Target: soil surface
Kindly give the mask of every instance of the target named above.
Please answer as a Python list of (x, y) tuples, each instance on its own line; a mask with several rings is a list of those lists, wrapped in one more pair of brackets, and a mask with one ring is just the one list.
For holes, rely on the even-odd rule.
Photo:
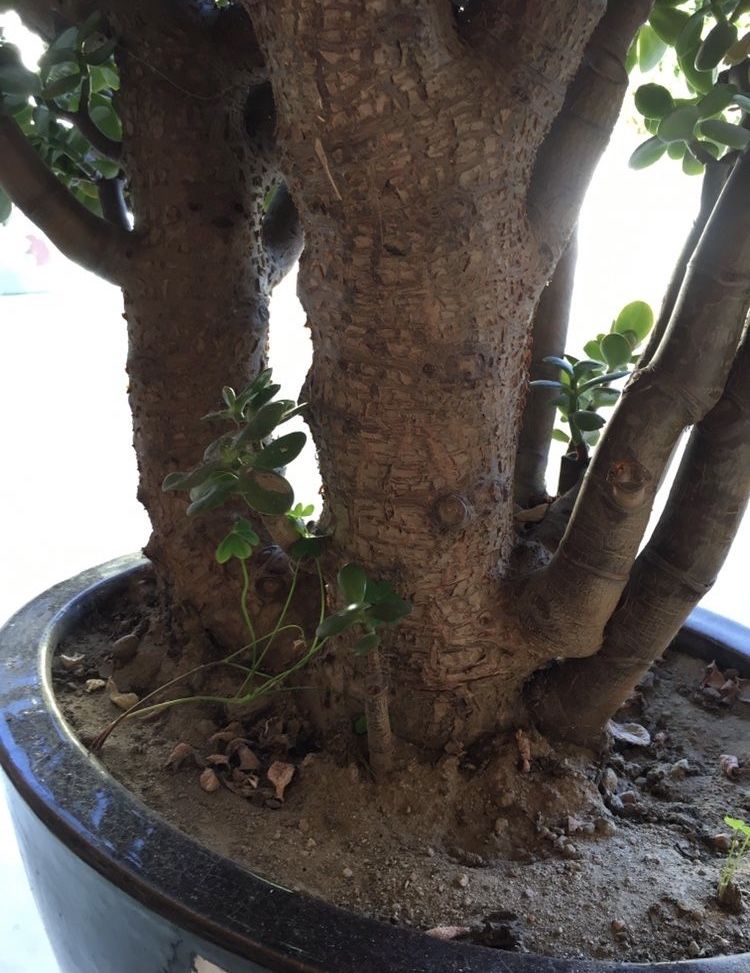
[[(500, 948), (560, 956), (655, 961), (750, 951), (748, 870), (738, 872), (737, 883), (744, 886), (744, 906), (734, 913), (718, 906), (715, 893), (731, 833), (723, 821), (725, 814), (750, 821), (750, 704), (702, 688), (705, 664), (672, 651), (656, 665), (618, 721), (641, 724), (651, 741), (637, 746), (619, 740), (602, 759), (575, 748), (554, 746), (530, 730), (463, 751), (445, 752), (427, 761), (402, 747), (393, 783), (376, 786), (367, 771), (363, 738), (355, 737), (343, 762), (322, 754), (301, 719), (282, 709), (238, 718), (191, 704), (148, 719), (124, 721), (108, 740), (100, 757), (112, 774), (166, 819), (217, 852), (280, 884), (379, 919)], [(79, 737), (90, 739), (118, 714), (111, 686), (86, 681), (113, 678), (120, 692), (141, 691), (134, 666), (144, 625), (135, 609), (123, 604), (111, 622), (92, 617), (76, 638), (62, 645), (52, 670), (62, 710)], [(723, 761), (722, 755), (737, 756), (737, 767)]]

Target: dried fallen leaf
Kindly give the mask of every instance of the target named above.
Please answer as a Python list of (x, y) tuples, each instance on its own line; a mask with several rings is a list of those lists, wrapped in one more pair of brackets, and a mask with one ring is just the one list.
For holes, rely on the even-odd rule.
[(239, 762), (240, 769), (244, 771), (251, 771), (258, 770), (261, 765), (259, 760), (253, 751), (244, 743), (236, 751)]
[(233, 721), (223, 729), (211, 735), (208, 739), (208, 743), (215, 743), (219, 742), (228, 743), (234, 739), (242, 736), (243, 729), (241, 725), (238, 721)]
[(206, 768), (201, 774), (199, 780), (200, 787), (207, 793), (212, 793), (218, 790), (221, 785), (218, 777), (214, 771), (210, 768)]
[(225, 755), (216, 753), (210, 755), (205, 758), (207, 763), (214, 766), (219, 765), (224, 766), (228, 766), (229, 762), (229, 758)]
[(456, 939), (469, 934), (471, 928), (464, 926), (438, 926), (426, 931), (427, 935), (442, 941), (448, 941)]
[(83, 664), (84, 658), (83, 654), (68, 655), (62, 654), (58, 656), (60, 663), (65, 670), (70, 671), (77, 669)]
[(84, 687), (84, 691), (89, 694), (103, 690), (106, 686), (106, 681), (102, 679), (95, 678), (86, 680)]
[(111, 694), (109, 698), (112, 703), (120, 709), (124, 711), (129, 709), (137, 703), (139, 702), (139, 696), (134, 693), (116, 693)]
[(516, 730), (515, 738), (519, 753), (519, 770), (523, 773), (529, 773), (531, 764), (531, 743), (529, 737), (523, 729)]
[(739, 775), (739, 763), (738, 759), (735, 755), (727, 754), (721, 754), (719, 762), (720, 763), (720, 767), (725, 776), (731, 780), (735, 780)]
[(725, 677), (715, 661), (711, 661), (706, 667), (701, 683), (700, 688), (713, 688), (719, 690), (725, 681)]
[(619, 742), (625, 743), (636, 746), (648, 746), (651, 742), (651, 738), (649, 733), (642, 725), (631, 722), (620, 724), (610, 720), (608, 723), (608, 728), (613, 738)]
[(193, 759), (196, 755), (193, 747), (187, 743), (183, 742), (178, 742), (171, 752), (164, 765), (166, 767), (170, 767), (177, 769), (188, 759)]
[(274, 761), (267, 770), (267, 778), (274, 786), (276, 799), (283, 801), (285, 789), (290, 783), (295, 772), (294, 765), (280, 761)]

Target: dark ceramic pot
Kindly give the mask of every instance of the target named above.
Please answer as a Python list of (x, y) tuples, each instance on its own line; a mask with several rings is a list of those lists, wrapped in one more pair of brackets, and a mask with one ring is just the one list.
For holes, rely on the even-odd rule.
[[(33, 891), (63, 973), (282, 973), (574, 973), (750, 973), (750, 955), (659, 964), (640, 964), (554, 959), (439, 941), (414, 932), (365, 919), (275, 885), (212, 853), (166, 823), (115, 782), (72, 736), (56, 706), (50, 688), (50, 659), (56, 643), (91, 611), (101, 609), (148, 566), (139, 558), (118, 559), (48, 590), (10, 620), (0, 634), (0, 661), (4, 672), (0, 697), (0, 761), (6, 774), (12, 814)], [(699, 611), (680, 637), (683, 649), (747, 668), (750, 631)]]

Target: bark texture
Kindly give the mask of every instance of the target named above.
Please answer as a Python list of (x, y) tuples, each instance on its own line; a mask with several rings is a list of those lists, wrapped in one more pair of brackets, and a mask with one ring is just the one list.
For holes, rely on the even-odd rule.
[[(508, 717), (504, 709), (524, 675), (497, 604), (497, 578), (507, 564), (513, 543), (513, 471), (517, 425), (525, 391), (531, 317), (540, 291), (552, 269), (526, 217), (526, 194), (537, 149), (562, 104), (567, 82), (577, 69), (588, 37), (602, 11), (600, 4), (507, 4), (488, 30), (467, 36), (456, 30), (449, 4), (387, 0), (364, 3), (285, 1), (249, 6), (273, 79), (284, 167), (307, 234), (300, 275), (300, 293), (313, 334), (314, 360), (306, 392), (326, 490), (327, 512), (338, 555), (363, 562), (373, 574), (389, 577), (416, 605), (390, 648), (391, 678), (400, 691), (392, 702), (396, 732), (424, 741), (441, 741), (454, 732), (473, 735)], [(494, 44), (505, 51), (504, 69), (499, 69)]]

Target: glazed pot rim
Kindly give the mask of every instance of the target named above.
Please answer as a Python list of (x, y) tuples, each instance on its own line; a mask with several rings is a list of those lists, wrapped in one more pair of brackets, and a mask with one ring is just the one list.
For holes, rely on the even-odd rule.
[[(279, 973), (416, 973), (736, 973), (749, 973), (750, 954), (656, 963), (625, 963), (608, 960), (559, 959), (528, 953), (512, 953), (459, 942), (445, 943), (416, 931), (361, 917), (299, 892), (287, 890), (218, 855), (173, 827), (112, 778), (75, 738), (55, 702), (51, 686), (51, 656), (58, 642), (88, 614), (149, 570), (149, 562), (139, 555), (128, 555), (89, 570), (44, 592), (14, 615), (0, 631), (0, 659), (5, 675), (0, 691), (0, 765), (21, 797), (43, 823), (75, 854), (120, 889), (166, 919), (246, 959), (268, 966)], [(698, 608), (679, 636), (679, 647), (690, 654), (715, 657), (720, 665), (750, 668), (750, 629)]]

